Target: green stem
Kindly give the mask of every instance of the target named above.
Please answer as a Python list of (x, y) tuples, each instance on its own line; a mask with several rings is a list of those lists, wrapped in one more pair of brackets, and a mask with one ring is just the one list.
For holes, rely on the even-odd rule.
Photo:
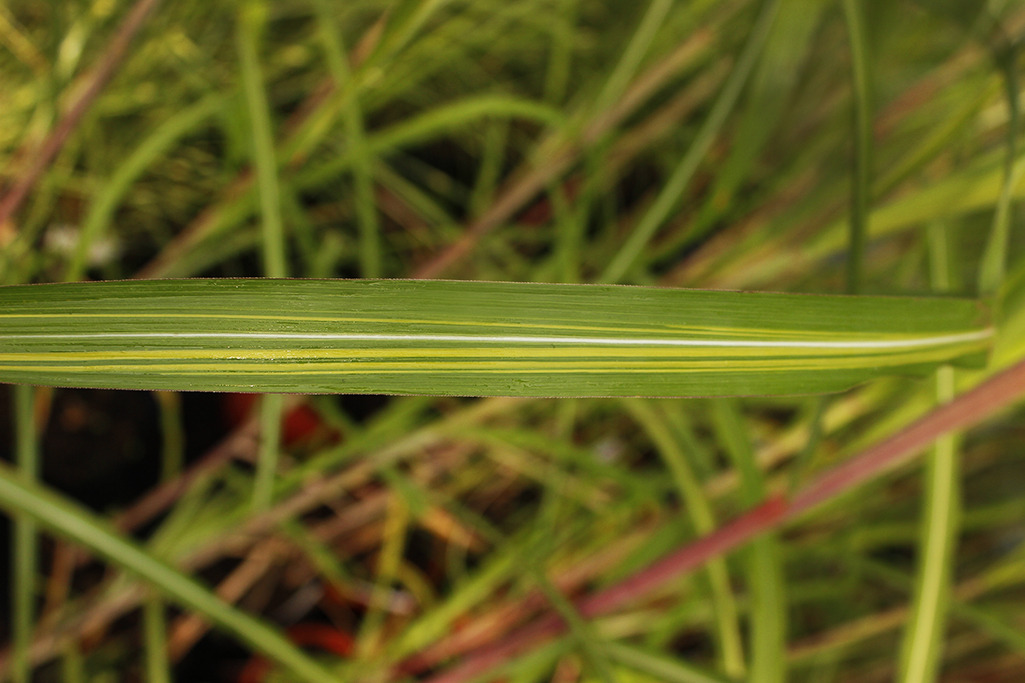
[(1005, 276), (1008, 246), (1011, 232), (1011, 207), (1014, 189), (1020, 176), (1021, 169), (1016, 169), (1018, 128), (1020, 123), (1020, 111), (1017, 69), (1017, 49), (1013, 44), (999, 60), (1000, 65), (1003, 73), (1009, 112), (1003, 182), (995, 211), (993, 223), (983, 256), (979, 277), (978, 288), (980, 295), (992, 295), (998, 290)]
[(600, 283), (615, 283), (621, 281), (628, 273), (647, 244), (677, 204), (729, 115), (732, 111), (766, 41), (778, 6), (777, 0), (768, 0), (763, 6), (741, 55), (708, 116), (703, 123), (690, 147), (654, 201), (599, 279)]
[(851, 212), (850, 219), (848, 274), (848, 293), (861, 293), (863, 286), (863, 267), (870, 199), (870, 176), (872, 148), (871, 101), (867, 40), (864, 19), (860, 0), (844, 0), (843, 5), (849, 37), (854, 95), (854, 126), (855, 148), (853, 167)]
[(380, 233), (373, 181), (373, 157), (365, 142), (365, 128), (363, 116), (351, 76), (347, 53), (339, 30), (331, 14), (331, 5), (325, 0), (315, 0), (315, 8), (329, 68), (336, 87), (344, 96), (343, 123), (351, 152), (355, 194), (354, 198), (360, 239), (359, 243), (360, 271), (363, 277), (376, 278), (381, 276), (381, 258)]
[[(265, 19), (266, 6), (253, 2), (243, 5), (237, 26), (236, 40), (252, 136), (252, 151), (256, 168), (262, 219), (262, 238), (265, 276), (282, 279), (287, 276), (285, 240), (281, 209), (281, 197), (270, 115), (257, 50), (259, 34)], [(278, 458), (282, 401), (280, 396), (267, 396), (261, 404), (262, 438), (253, 493), (252, 510), (266, 510), (270, 504)]]
[[(905, 634), (902, 653), (900, 682), (905, 683), (927, 683), (936, 679), (943, 648), (943, 631), (948, 610), (952, 576), (952, 561), (957, 538), (958, 518), (960, 508), (959, 459), (955, 433), (948, 433), (937, 440), (927, 464), (926, 495), (926, 518), (921, 528), (920, 559), (911, 618)], [(940, 403), (946, 403), (954, 398), (954, 372), (951, 366), (943, 366), (937, 372), (937, 397)]]
[[(684, 451), (682, 443), (673, 434), (664, 416), (650, 400), (638, 399), (624, 399), (623, 403), (633, 417), (644, 429), (657, 447), (660, 456), (669, 470), (694, 529), (699, 537), (713, 532), (716, 527), (716, 521), (710, 503), (700, 480), (691, 465), (689, 456), (694, 456)], [(728, 568), (724, 558), (718, 557), (710, 560), (707, 567), (709, 583), (721, 651), (722, 671), (732, 679), (741, 679), (745, 673), (745, 665), (737, 606), (733, 593)]]
[(145, 636), (145, 652), (147, 676), (147, 683), (171, 683), (170, 667), (167, 654), (167, 645), (164, 606), (163, 600), (158, 595), (152, 595), (145, 602), (143, 607)]
[[(378, 554), (375, 579), (368, 608), (362, 619), (356, 639), (354, 663), (357, 671), (367, 665), (380, 650), (386, 622), (388, 602), (392, 593), (391, 587), (399, 573), (403, 560), (411, 516), (410, 507), (397, 489), (393, 488), (390, 495), (382, 533), (382, 544)], [(350, 676), (347, 680), (355, 683), (361, 677), (355, 672), (350, 672)]]
[(62, 649), (60, 666), (61, 674), (61, 681), (64, 683), (87, 683), (84, 664), (84, 658), (79, 648), (79, 644), (74, 640), (69, 640)]
[[(617, 679), (605, 653), (606, 643), (595, 630), (592, 624), (581, 616), (571, 601), (548, 578), (545, 568), (558, 541), (567, 484), (569, 476), (566, 467), (556, 467), (551, 475), (547, 478), (538, 518), (539, 539), (533, 545), (533, 556), (528, 559), (529, 573), (540, 591), (568, 626), (571, 634), (585, 661), (599, 681), (603, 683), (616, 683)], [(556, 424), (555, 439), (566, 440), (571, 435), (575, 416), (575, 401), (560, 403), (561, 411)]]
[(564, 100), (571, 70), (573, 51), (573, 43), (578, 10), (578, 0), (561, 0), (556, 10), (561, 16), (559, 20), (552, 22), (550, 53), (546, 71), (543, 99), (556, 106)]
[[(751, 647), (749, 683), (781, 683), (786, 680), (787, 604), (781, 554), (778, 537), (773, 533), (767, 533), (754, 539), (747, 553), (747, 582), (750, 595)], [(750, 439), (736, 403), (729, 399), (717, 399), (713, 405), (713, 420), (716, 433), (739, 474), (741, 482), (741, 496), (746, 506), (754, 506), (765, 498), (764, 475), (758, 467)]]
[(791, 466), (790, 483), (789, 487), (792, 492), (798, 490), (821, 443), (824, 429), (824, 419), (830, 401), (828, 396), (823, 395), (812, 398), (811, 414), (809, 424), (808, 438), (803, 448), (795, 457)]
[[(29, 683), (32, 669), (29, 654), (35, 615), (37, 560), (37, 527), (32, 517), (16, 513), (12, 594), (13, 608), (13, 680), (17, 683)], [(34, 484), (38, 476), (38, 448), (36, 430), (34, 422), (34, 387), (27, 385), (14, 385), (16, 455), (19, 480), (28, 485)]]
[(162, 465), (161, 482), (169, 481), (180, 474), (184, 465), (184, 445), (185, 441), (181, 419), (181, 396), (178, 392), (158, 391), (153, 393), (160, 412), (160, 424), (162, 435)]
[(0, 506), (14, 515), (25, 515), (55, 534), (83, 546), (98, 556), (105, 558), (149, 583), (169, 599), (183, 607), (194, 611), (235, 636), (258, 652), (289, 669), (301, 679), (314, 683), (338, 680), (332, 674), (292, 644), (282, 635), (259, 620), (224, 602), (208, 589), (163, 561), (153, 556), (133, 541), (120, 537), (95, 515), (81, 506), (38, 484), (23, 482), (8, 466), (0, 466)]
[(257, 174), (257, 181), (261, 208), (264, 266), (265, 276), (280, 278), (287, 276), (284, 232), (281, 214), (279, 180), (270, 116), (257, 49), (259, 32), (263, 22), (263, 6), (250, 2), (243, 7), (237, 26), (236, 39), (242, 78), (252, 136), (252, 152)]
[(546, 576), (542, 567), (533, 563), (529, 571), (539, 589), (549, 603), (565, 622), (576, 645), (580, 648), (585, 660), (601, 683), (617, 683), (618, 679), (614, 673), (606, 653), (607, 643), (596, 633), (592, 624), (581, 616), (573, 604)]
[(75, 250), (72, 255), (65, 277), (66, 281), (78, 281), (85, 278), (90, 247), (102, 236), (107, 229), (122, 199), (134, 182), (161, 156), (182, 137), (194, 130), (223, 107), (226, 98), (220, 94), (215, 94), (204, 98), (195, 104), (173, 115), (146, 138), (102, 185), (91, 199)]
[(595, 111), (605, 111), (615, 103), (626, 89), (648, 51), (659, 29), (664, 25), (666, 16), (674, 4), (674, 0), (651, 0), (631, 39), (595, 102)]
[(736, 678), (724, 679), (719, 676), (701, 670), (682, 659), (649, 652), (621, 642), (609, 642), (606, 647), (609, 658), (621, 665), (649, 675), (652, 679), (668, 683), (726, 683), (726, 679), (735, 682)]
[(278, 464), (280, 450), (281, 424), (283, 408), (283, 396), (279, 394), (264, 394), (261, 399), (261, 438), (252, 501), (252, 512), (257, 513), (270, 509), (273, 500), (274, 482)]
[[(900, 668), (900, 683), (927, 683), (936, 680), (943, 649), (943, 631), (950, 605), (954, 554), (958, 535), (961, 501), (958, 438), (956, 433), (948, 433), (938, 438), (926, 465), (926, 516), (921, 526), (919, 548), (920, 563), (917, 572), (911, 616), (904, 635)], [(933, 289), (940, 293), (945, 292), (950, 285), (948, 252), (945, 225), (933, 223), (928, 231)], [(939, 405), (949, 403), (955, 396), (954, 368), (946, 364), (936, 371), (936, 395)]]

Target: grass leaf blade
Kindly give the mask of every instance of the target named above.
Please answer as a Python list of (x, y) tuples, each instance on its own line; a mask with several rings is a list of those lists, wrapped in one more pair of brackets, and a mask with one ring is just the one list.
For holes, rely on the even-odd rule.
[(0, 288), (0, 381), (44, 385), (146, 389), (275, 392), (538, 396), (705, 396), (814, 393), (842, 390), (880, 374), (928, 371), (938, 364), (977, 357), (987, 349), (993, 332), (980, 302), (945, 298), (852, 297), (681, 290), (635, 287), (432, 281), (426, 280), (216, 280), (74, 283)]

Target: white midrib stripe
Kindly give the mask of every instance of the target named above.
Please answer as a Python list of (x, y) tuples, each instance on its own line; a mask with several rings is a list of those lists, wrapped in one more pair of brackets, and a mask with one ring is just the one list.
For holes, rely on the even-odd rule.
[(449, 342), (499, 344), (552, 344), (598, 346), (710, 347), (715, 348), (798, 348), (821, 349), (892, 349), (937, 346), (983, 340), (993, 336), (993, 327), (971, 332), (909, 339), (845, 341), (693, 339), (655, 339), (549, 336), (499, 336), (477, 335), (415, 334), (305, 333), (284, 333), (158, 332), (55, 334), (26, 334), (0, 335), (0, 340), (76, 340), (99, 339), (233, 339), (315, 341)]

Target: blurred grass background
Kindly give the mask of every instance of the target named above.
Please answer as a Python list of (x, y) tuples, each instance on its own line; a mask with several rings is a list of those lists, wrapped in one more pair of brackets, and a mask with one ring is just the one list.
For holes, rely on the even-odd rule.
[[(1025, 10), (1020, 2), (752, 0), (632, 3), (583, 0), (474, 0), (180, 2), (155, 4), (120, 61), (111, 52), (136, 4), (111, 1), (47, 3), (8, 1), (0, 11), (0, 283), (204, 276), (417, 277), (559, 282), (597, 282), (807, 292), (991, 296), (1001, 325), (990, 368), (1005, 366), (1025, 354), (1025, 232), (1020, 228), (1019, 53)], [(256, 473), (260, 412), (247, 397), (54, 390), (2, 392), (4, 415), (22, 402), (21, 436), (39, 435), (42, 479), (92, 507), (245, 610), (290, 632), (347, 681), (424, 677), (528, 620), (540, 608), (525, 597), (540, 590), (575, 627), (550, 645), (505, 664), (509, 681), (1016, 681), (1025, 676), (1024, 430), (1020, 408), (942, 446), (928, 466), (904, 469), (609, 617), (581, 623), (559, 599), (598, 590), (721, 523), (770, 492), (780, 492), (926, 412), (938, 397), (934, 380), (894, 378), (823, 399), (663, 400), (548, 400), (310, 397), (263, 402), (264, 425), (285, 414), (276, 482)], [(30, 597), (35, 617), (28, 631), (36, 681), (291, 680), (188, 614), (166, 608), (124, 574), (44, 536), (35, 567), (22, 544), (3, 563), (28, 572), (31, 590), (4, 597)], [(79, 101), (84, 111), (17, 207), (10, 200)], [(80, 99), (103, 63), (113, 75), (95, 98)], [(959, 370), (939, 380), (947, 391), (975, 380)], [(0, 619), (4, 640), (18, 640), (14, 619)], [(14, 453), (13, 422), (5, 420), (3, 447)], [(265, 493), (251, 505), (254, 475)]]

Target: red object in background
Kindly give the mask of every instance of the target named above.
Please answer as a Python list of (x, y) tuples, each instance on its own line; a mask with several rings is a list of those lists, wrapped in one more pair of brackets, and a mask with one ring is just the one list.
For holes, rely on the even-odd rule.
[[(308, 623), (298, 624), (286, 630), (288, 638), (300, 647), (316, 647), (341, 657), (348, 657), (352, 652), (354, 644), (353, 638), (349, 634), (328, 625)], [(247, 663), (237, 678), (237, 683), (263, 683), (265, 677), (272, 668), (271, 662), (260, 656), (254, 656)]]
[[(300, 404), (287, 411), (282, 419), (282, 446), (287, 447), (300, 446), (311, 441), (321, 439), (338, 440), (339, 434), (324, 422), (316, 411), (306, 404)], [(314, 647), (344, 657), (351, 655), (354, 639), (348, 634), (328, 625), (307, 623), (294, 625), (286, 631), (290, 640), (301, 647)], [(223, 414), (230, 428), (238, 427), (249, 417), (260, 395), (244, 393), (228, 393), (223, 396)], [(237, 683), (262, 683), (272, 668), (272, 664), (262, 656), (256, 655), (249, 659), (237, 678)]]
[[(324, 422), (316, 411), (306, 404), (301, 404), (286, 412), (283, 418), (282, 431), (282, 444), (286, 447), (301, 445), (310, 440), (320, 433), (332, 431)], [(226, 393), (224, 397), (223, 409), (226, 420), (231, 428), (239, 426), (248, 417), (259, 398), (260, 394), (241, 393)]]

